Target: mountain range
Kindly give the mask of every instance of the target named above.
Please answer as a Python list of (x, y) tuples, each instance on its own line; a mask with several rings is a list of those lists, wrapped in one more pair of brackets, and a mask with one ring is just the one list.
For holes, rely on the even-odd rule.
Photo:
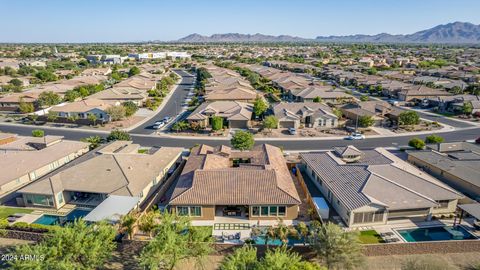
[(303, 38), (294, 36), (284, 35), (276, 36), (259, 34), (259, 33), (253, 35), (236, 33), (216, 34), (210, 36), (206, 36), (195, 33), (182, 38), (176, 41), (182, 43), (238, 43), (253, 42), (257, 43), (276, 42), (324, 42), (347, 43), (429, 43), (462, 44), (480, 44), (480, 25), (476, 25), (468, 22), (455, 22), (437, 26), (411, 34), (401, 35), (395, 35), (384, 33), (373, 35), (362, 35), (362, 34), (343, 36), (319, 36), (315, 38)]

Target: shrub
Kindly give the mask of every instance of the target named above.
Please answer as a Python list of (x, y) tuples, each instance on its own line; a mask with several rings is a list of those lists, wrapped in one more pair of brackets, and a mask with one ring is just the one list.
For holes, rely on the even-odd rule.
[(368, 127), (372, 126), (375, 122), (372, 116), (368, 116), (367, 115), (363, 116), (360, 116), (358, 120), (358, 124), (362, 127)]
[(223, 127), (223, 118), (218, 116), (213, 116), (212, 119), (212, 129), (215, 131), (221, 130)]
[(420, 118), (417, 112), (413, 111), (406, 111), (399, 114), (399, 124), (402, 125), (415, 125), (419, 123), (420, 122)]
[(247, 150), (251, 149), (254, 145), (254, 140), (253, 136), (250, 132), (246, 131), (241, 131), (241, 130), (236, 132), (233, 136), (231, 140), (231, 144), (235, 149), (242, 150)]
[(425, 142), (419, 138), (414, 138), (410, 140), (408, 144), (409, 146), (413, 147), (418, 150), (421, 149), (423, 149), (425, 146)]
[(32, 136), (35, 137), (44, 137), (44, 131), (42, 130), (32, 130)]
[(138, 109), (138, 107), (134, 102), (130, 101), (126, 101), (128, 102), (124, 102), (122, 105), (125, 109), (125, 116), (128, 117), (132, 116)]
[(433, 144), (442, 143), (444, 140), (444, 138), (440, 136), (436, 135), (430, 135), (426, 137), (425, 142), (425, 143), (429, 144)]
[(131, 138), (127, 131), (120, 130), (114, 130), (108, 135), (107, 140), (108, 141), (114, 141), (116, 140), (127, 141), (131, 140)]

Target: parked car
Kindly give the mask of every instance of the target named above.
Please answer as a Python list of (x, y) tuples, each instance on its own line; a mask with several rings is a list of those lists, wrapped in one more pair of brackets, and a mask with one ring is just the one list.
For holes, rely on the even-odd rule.
[(153, 125), (154, 130), (155, 129), (159, 129), (163, 127), (164, 125), (165, 127), (165, 122), (161, 121), (157, 122)]
[(361, 140), (365, 139), (365, 136), (363, 134), (359, 133), (352, 133), (352, 134), (345, 138), (345, 139), (350, 140)]
[(166, 123), (170, 122), (172, 119), (173, 118), (169, 116), (165, 116), (167, 117), (164, 117), (163, 122)]
[(296, 135), (297, 133), (296, 129), (294, 128), (289, 128), (288, 131), (290, 135)]

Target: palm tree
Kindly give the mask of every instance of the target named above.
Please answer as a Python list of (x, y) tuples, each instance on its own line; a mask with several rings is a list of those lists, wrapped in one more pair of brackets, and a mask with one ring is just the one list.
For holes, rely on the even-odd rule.
[(137, 220), (137, 216), (138, 216), (136, 212), (131, 212), (126, 215), (122, 216), (120, 224), (121, 228), (122, 231), (127, 233), (128, 234), (128, 238), (131, 239), (133, 238), (133, 234), (135, 229), (135, 224)]
[(157, 220), (158, 216), (159, 216), (157, 212), (153, 211), (150, 211), (141, 216), (139, 220), (138, 227), (140, 230), (148, 234), (150, 238), (152, 237), (152, 233), (156, 225)]
[(289, 232), (289, 228), (281, 222), (280, 222), (277, 227), (275, 231), (276, 236), (282, 241), (282, 245), (285, 246), (287, 245), (288, 241)]
[(265, 243), (267, 250), (268, 248), (268, 243), (269, 239), (275, 240), (277, 236), (275, 228), (272, 226), (268, 228), (265, 234)]

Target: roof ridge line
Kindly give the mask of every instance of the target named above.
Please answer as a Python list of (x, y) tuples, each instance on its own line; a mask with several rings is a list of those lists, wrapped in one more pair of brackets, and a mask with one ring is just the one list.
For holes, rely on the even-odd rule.
[(111, 154), (111, 155), (113, 158), (118, 167), (122, 173), (123, 177), (124, 176), (127, 183), (127, 185), (125, 187), (129, 192), (131, 196), (134, 196), (128, 185), (130, 182), (124, 171), (120, 165), (115, 155)]

